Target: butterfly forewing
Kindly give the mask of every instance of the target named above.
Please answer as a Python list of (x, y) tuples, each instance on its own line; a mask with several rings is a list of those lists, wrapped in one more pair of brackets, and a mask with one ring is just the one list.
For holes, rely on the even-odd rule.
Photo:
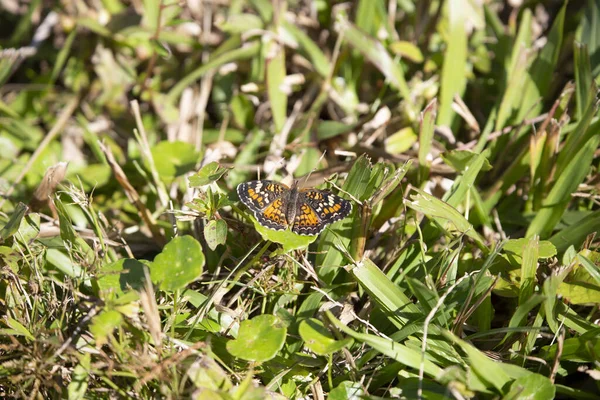
[(241, 183), (237, 188), (238, 195), (241, 201), (251, 210), (255, 212), (260, 212), (265, 209), (278, 198), (289, 191), (289, 187), (283, 184), (277, 182), (266, 180), (260, 180)]

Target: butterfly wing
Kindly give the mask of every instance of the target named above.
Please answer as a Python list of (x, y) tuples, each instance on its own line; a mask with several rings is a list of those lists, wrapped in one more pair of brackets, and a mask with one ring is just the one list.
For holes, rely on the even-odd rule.
[(283, 184), (277, 182), (266, 180), (244, 182), (237, 186), (237, 192), (240, 199), (253, 213), (258, 222), (262, 225), (270, 229), (279, 230), (286, 230), (288, 223), (285, 214), (286, 200), (286, 196), (289, 192), (289, 187)]
[(289, 187), (280, 183), (268, 180), (259, 180), (257, 181), (250, 181), (239, 184), (237, 188), (237, 192), (240, 199), (251, 211), (256, 212), (262, 211), (289, 190)]
[(294, 224), (292, 231), (298, 234), (305, 235), (315, 235), (321, 232), (327, 225), (342, 219), (350, 214), (352, 207), (351, 202), (329, 192), (315, 189), (301, 189), (299, 193), (298, 209)]

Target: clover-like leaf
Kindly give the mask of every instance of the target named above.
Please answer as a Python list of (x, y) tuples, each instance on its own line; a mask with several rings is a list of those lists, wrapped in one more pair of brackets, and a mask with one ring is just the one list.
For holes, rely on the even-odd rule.
[(287, 330), (280, 319), (273, 315), (260, 315), (250, 320), (246, 320), (241, 322), (237, 339), (232, 340), (227, 343), (226, 347), (229, 353), (234, 356), (249, 361), (266, 361), (275, 357), (284, 344)]
[(313, 318), (304, 320), (300, 323), (298, 331), (305, 343), (306, 347), (318, 355), (327, 355), (338, 351), (347, 346), (351, 345), (353, 342), (353, 338), (347, 338), (338, 341), (334, 338), (321, 321)]
[(161, 253), (157, 255), (151, 266), (151, 277), (153, 282), (160, 284), (160, 290), (173, 291), (184, 287), (191, 282), (195, 280), (202, 274), (205, 258), (200, 245), (193, 237), (187, 235), (180, 237), (176, 237), (166, 245)]

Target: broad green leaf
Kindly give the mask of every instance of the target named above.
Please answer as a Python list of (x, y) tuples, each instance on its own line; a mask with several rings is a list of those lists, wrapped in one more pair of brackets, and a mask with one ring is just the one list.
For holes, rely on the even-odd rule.
[(256, 230), (262, 237), (265, 240), (281, 244), (283, 248), (283, 252), (287, 253), (293, 250), (305, 248), (317, 239), (318, 235), (313, 236), (299, 235), (288, 229), (281, 231), (270, 229), (263, 226), (258, 222), (254, 216), (249, 216), (253, 223)]
[(189, 187), (200, 187), (205, 186), (217, 181), (222, 178), (224, 174), (228, 172), (228, 168), (221, 167), (218, 162), (212, 162), (202, 167), (196, 174), (190, 176), (189, 181)]
[(551, 345), (542, 347), (540, 356), (548, 361), (552, 361), (556, 359), (557, 352), (560, 351), (560, 356), (562, 361), (570, 361), (587, 363), (588, 362), (595, 362), (596, 356), (600, 351), (600, 328), (588, 329), (585, 333), (584, 333), (576, 337), (565, 339), (560, 348), (558, 344)]
[(325, 327), (322, 322), (313, 318), (303, 320), (300, 324), (298, 331), (307, 348), (318, 355), (327, 355), (339, 351), (343, 348), (351, 345), (353, 342), (353, 338), (348, 338), (341, 340), (336, 340), (330, 332)]
[(503, 399), (524, 400), (543, 400), (555, 398), (555, 394), (556, 390), (551, 380), (543, 375), (537, 374), (531, 374), (517, 379), (510, 384), (510, 389)]
[(214, 251), (218, 245), (226, 244), (227, 234), (227, 223), (222, 219), (216, 219), (214, 220), (210, 220), (206, 225), (204, 229), (204, 236), (207, 243), (210, 249)]
[(317, 128), (317, 138), (320, 140), (326, 140), (342, 134), (348, 133), (355, 129), (355, 125), (351, 125), (337, 121), (332, 121), (326, 120), (324, 121), (319, 121)]
[(164, 248), (161, 253), (157, 255), (150, 266), (151, 276), (153, 283), (160, 285), (160, 289), (166, 291), (172, 291), (183, 288), (188, 284), (196, 280), (202, 274), (205, 261), (205, 258), (200, 245), (192, 236), (187, 235), (185, 236), (177, 237), (170, 241)]
[(126, 291), (130, 289), (140, 291), (144, 286), (145, 278), (144, 269), (146, 267), (144, 262), (133, 259), (124, 258), (102, 267), (97, 275), (98, 277), (97, 283), (101, 291), (106, 293), (113, 292), (121, 295)]
[(151, 151), (156, 169), (162, 179), (169, 182), (175, 178), (193, 170), (198, 160), (199, 155), (192, 144), (179, 141), (174, 142), (162, 141), (152, 147)]
[[(576, 265), (561, 284), (558, 286), (557, 293), (558, 294), (566, 299), (569, 303), (576, 304), (592, 305), (600, 303), (600, 285), (594, 276), (590, 274), (586, 268), (581, 265)], [(593, 275), (597, 275), (597, 267), (594, 267), (596, 273)]]
[[(527, 249), (529, 245), (530, 240), (526, 238), (521, 238), (519, 239), (510, 239), (503, 245), (503, 251), (513, 253), (521, 258)], [(539, 241), (538, 246), (538, 259), (545, 259), (553, 257), (557, 255), (557, 251), (553, 244), (549, 241)]]
[(260, 362), (267, 361), (275, 357), (284, 345), (287, 329), (279, 319), (273, 315), (264, 314), (241, 322), (237, 338), (226, 343), (227, 351), (234, 356), (249, 361), (255, 361)]
[(115, 310), (103, 310), (98, 315), (94, 316), (90, 325), (89, 330), (95, 340), (96, 348), (101, 348), (108, 340), (108, 336), (112, 334), (113, 331), (123, 323), (123, 318), (122, 314)]

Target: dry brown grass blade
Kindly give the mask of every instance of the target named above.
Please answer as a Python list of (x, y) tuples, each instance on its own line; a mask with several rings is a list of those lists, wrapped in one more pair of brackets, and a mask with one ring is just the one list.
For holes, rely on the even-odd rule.
[(99, 145), (106, 157), (115, 177), (125, 192), (129, 200), (137, 209), (140, 216), (148, 227), (155, 242), (161, 246), (163, 246), (166, 242), (165, 238), (150, 211), (141, 200), (139, 195), (135, 188), (131, 184), (125, 173), (115, 159), (113, 154), (109, 147), (105, 146), (101, 141)]

